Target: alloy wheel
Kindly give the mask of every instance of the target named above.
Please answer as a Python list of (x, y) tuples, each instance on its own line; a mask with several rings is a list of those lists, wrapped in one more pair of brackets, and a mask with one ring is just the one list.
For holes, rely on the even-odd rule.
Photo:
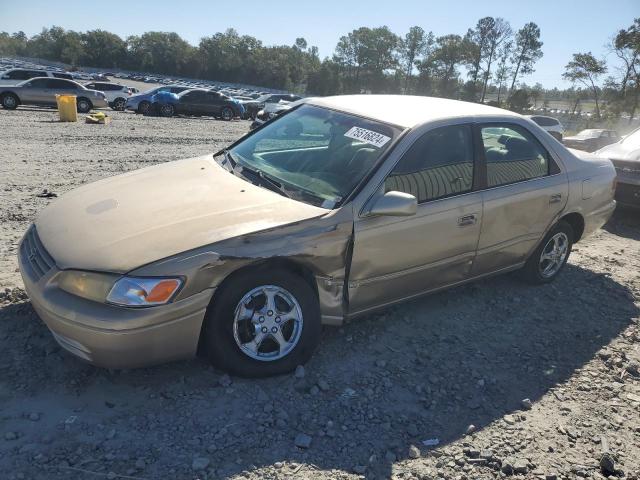
[(16, 105), (16, 101), (15, 97), (11, 96), (12, 95), (8, 95), (4, 97), (3, 102), (4, 106), (11, 109), (12, 107), (13, 109)]
[(233, 117), (233, 112), (228, 108), (226, 108), (222, 110), (222, 118), (226, 121), (228, 121), (232, 119)]
[(543, 249), (539, 261), (539, 267), (541, 276), (545, 278), (553, 277), (561, 268), (567, 256), (568, 252), (569, 240), (567, 236), (564, 232), (560, 232), (551, 237)]
[(293, 350), (300, 340), (303, 324), (302, 310), (296, 298), (288, 291), (281, 287), (272, 285), (265, 285), (254, 288), (244, 295), (234, 310), (233, 335), (237, 345), (244, 354), (255, 360), (264, 361), (274, 361), (283, 358)]

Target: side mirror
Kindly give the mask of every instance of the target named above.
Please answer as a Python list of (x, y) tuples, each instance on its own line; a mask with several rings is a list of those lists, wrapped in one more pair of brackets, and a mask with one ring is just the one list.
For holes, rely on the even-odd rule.
[(367, 213), (367, 216), (379, 215), (382, 216), (410, 216), (415, 214), (417, 210), (417, 200), (415, 196), (407, 193), (396, 191), (390, 191), (376, 198), (372, 202), (372, 204)]

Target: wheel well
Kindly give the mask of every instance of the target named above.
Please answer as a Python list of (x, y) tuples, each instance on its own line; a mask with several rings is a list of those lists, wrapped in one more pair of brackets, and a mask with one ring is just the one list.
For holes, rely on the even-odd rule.
[(20, 99), (16, 93), (10, 91), (0, 92), (0, 99), (1, 99), (6, 95), (12, 95), (17, 98), (19, 103), (20, 103)]
[[(309, 268), (302, 264), (286, 258), (270, 258), (272, 259), (261, 260), (244, 266), (233, 271), (224, 278), (216, 288), (209, 305), (210, 306), (215, 302), (223, 288), (236, 277), (251, 271), (258, 271), (264, 269), (279, 269), (289, 271), (299, 276), (306, 281), (313, 290), (318, 296), (317, 286), (314, 273)], [(204, 321), (200, 331), (197, 350), (198, 354), (203, 353), (203, 347), (202, 343), (203, 333), (205, 326)]]
[(581, 238), (583, 234), (585, 226), (584, 219), (581, 214), (575, 212), (566, 215), (560, 219), (566, 222), (570, 225), (574, 233), (574, 243), (578, 242)]

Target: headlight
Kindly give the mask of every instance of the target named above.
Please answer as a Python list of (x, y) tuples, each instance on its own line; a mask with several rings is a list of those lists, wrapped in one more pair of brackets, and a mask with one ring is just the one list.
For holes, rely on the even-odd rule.
[(123, 306), (129, 306), (138, 307), (160, 305), (170, 302), (182, 285), (182, 280), (177, 278), (150, 278), (122, 277), (114, 284), (106, 298), (107, 302)]
[(120, 275), (103, 273), (66, 270), (59, 273), (55, 279), (59, 288), (73, 295), (97, 302), (104, 303), (109, 292)]

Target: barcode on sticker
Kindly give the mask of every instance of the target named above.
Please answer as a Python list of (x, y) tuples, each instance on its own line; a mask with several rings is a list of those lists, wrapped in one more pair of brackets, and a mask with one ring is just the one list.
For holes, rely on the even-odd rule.
[(344, 136), (357, 140), (361, 141), (374, 146), (380, 148), (386, 144), (391, 138), (382, 134), (366, 129), (359, 127), (354, 126), (345, 133)]

